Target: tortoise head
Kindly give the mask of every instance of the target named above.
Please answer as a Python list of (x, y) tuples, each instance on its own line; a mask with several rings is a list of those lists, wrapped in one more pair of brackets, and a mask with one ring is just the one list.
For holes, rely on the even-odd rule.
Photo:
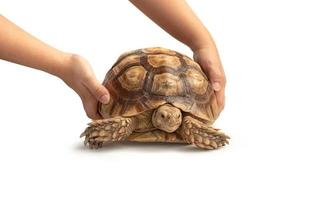
[(171, 133), (177, 130), (181, 124), (182, 122), (182, 115), (181, 110), (169, 104), (164, 104), (156, 109), (153, 113), (152, 116), (152, 122), (153, 126), (157, 128), (166, 132)]

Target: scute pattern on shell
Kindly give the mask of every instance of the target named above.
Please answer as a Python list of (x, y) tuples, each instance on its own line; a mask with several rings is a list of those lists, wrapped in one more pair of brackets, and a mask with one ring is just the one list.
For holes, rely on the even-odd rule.
[(106, 75), (103, 85), (108, 89), (111, 95), (111, 99), (109, 103), (104, 105), (99, 104), (99, 112), (105, 118), (120, 116), (133, 116), (145, 111), (156, 108), (165, 103), (169, 103), (207, 122), (212, 123), (218, 116), (219, 112), (214, 92), (200, 66), (190, 58), (182, 54), (165, 48), (155, 47), (135, 50), (122, 54)]

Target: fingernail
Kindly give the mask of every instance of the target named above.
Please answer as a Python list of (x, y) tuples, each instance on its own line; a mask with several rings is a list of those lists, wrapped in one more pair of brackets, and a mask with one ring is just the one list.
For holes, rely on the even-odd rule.
[(100, 100), (103, 104), (107, 104), (109, 101), (109, 95), (106, 94), (104, 95), (100, 98)]
[(221, 84), (218, 82), (214, 82), (212, 85), (214, 90), (217, 91), (219, 91), (221, 88)]

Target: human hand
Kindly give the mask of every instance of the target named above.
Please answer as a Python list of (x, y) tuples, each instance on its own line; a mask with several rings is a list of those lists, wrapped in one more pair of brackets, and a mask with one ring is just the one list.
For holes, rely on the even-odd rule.
[(201, 48), (194, 50), (194, 60), (199, 63), (202, 68), (206, 74), (209, 78), (216, 95), (217, 103), (220, 111), (224, 110), (225, 100), (225, 92), (226, 78), (222, 64), (217, 50), (215, 47), (203, 47), (205, 48)]
[(158, 4), (156, 0), (148, 0), (144, 1), (140, 0), (131, 0), (132, 3), (151, 19), (166, 31), (178, 40), (190, 47), (194, 52), (194, 60), (200, 64), (210, 80), (215, 91), (218, 106), (221, 111), (224, 107), (224, 98), (225, 100), (224, 90), (226, 81), (224, 71), (214, 42), (209, 32), (185, 1), (179, 0), (162, 0)]
[(0, 59), (2, 59), (19, 64), (47, 72), (60, 78), (79, 95), (83, 103), (84, 108), (88, 117), (95, 119), (102, 118), (97, 112), (97, 102), (98, 100), (104, 103), (108, 103), (110, 97), (107, 89), (98, 82), (88, 62), (80, 56), (63, 52), (52, 47), (43, 42), (24, 31), (16, 25), (0, 15)]
[(61, 79), (79, 95), (82, 101), (84, 109), (88, 117), (92, 119), (98, 119), (102, 117), (97, 113), (97, 105), (98, 101), (105, 104), (109, 102), (110, 96), (108, 90), (104, 86), (100, 84), (96, 78), (94, 73), (90, 65), (87, 60), (82, 57), (77, 55), (71, 54), (67, 60), (64, 68), (58, 75)]

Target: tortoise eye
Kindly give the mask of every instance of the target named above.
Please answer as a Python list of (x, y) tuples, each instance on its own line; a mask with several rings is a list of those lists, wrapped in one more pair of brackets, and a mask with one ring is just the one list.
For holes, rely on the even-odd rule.
[(165, 117), (162, 113), (161, 116), (161, 118), (164, 118)]

